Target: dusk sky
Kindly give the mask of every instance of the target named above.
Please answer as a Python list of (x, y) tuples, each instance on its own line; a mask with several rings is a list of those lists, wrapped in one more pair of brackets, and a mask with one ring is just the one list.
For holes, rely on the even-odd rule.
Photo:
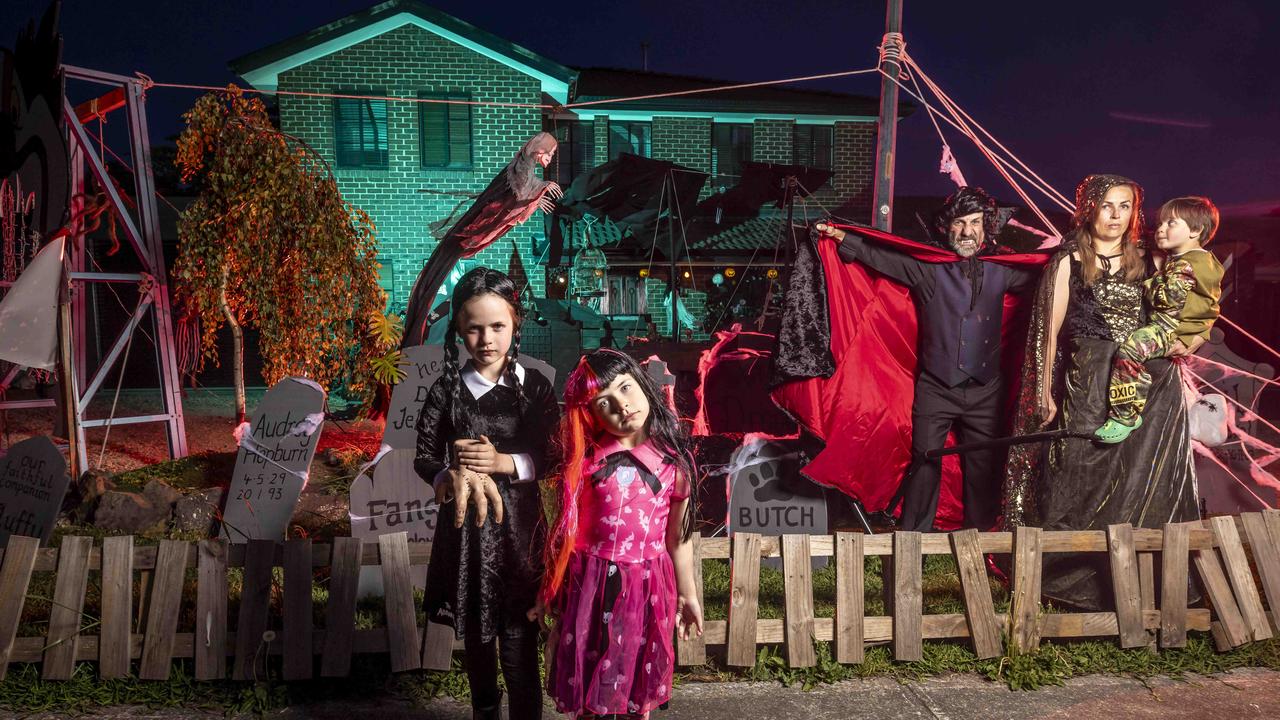
[[(1227, 210), (1280, 207), (1280, 4), (1269, 0), (1158, 0), (1051, 2), (905, 0), (904, 27), (909, 52), (951, 96), (1060, 191), (1069, 195), (1080, 178), (1090, 172), (1121, 172), (1144, 183), (1153, 202), (1188, 193), (1211, 195)], [(650, 70), (750, 81), (872, 67), (883, 28), (883, 1), (763, 2), (756, 0), (516, 3), (437, 0), (429, 4), (569, 66), (640, 67), (642, 40), (650, 43)], [(312, 3), (237, 0), (170, 2), (66, 0), (62, 17), (66, 62), (123, 74), (143, 71), (158, 81), (212, 84), (243, 82), (229, 72), (226, 61), (373, 5), (365, 0)], [(922, 110), (903, 122), (899, 137), (898, 194), (945, 194), (953, 188), (937, 171), (940, 144)], [(154, 138), (161, 139), (180, 130), (178, 116), (195, 100), (197, 92), (156, 88), (148, 103)], [(968, 179), (1011, 201), (1015, 196), (967, 141), (945, 128)], [(39, 15), (46, 3), (11, 0), (0, 5), (0, 42), (10, 47), (20, 22)], [(880, 87), (871, 75), (816, 86), (874, 96)]]

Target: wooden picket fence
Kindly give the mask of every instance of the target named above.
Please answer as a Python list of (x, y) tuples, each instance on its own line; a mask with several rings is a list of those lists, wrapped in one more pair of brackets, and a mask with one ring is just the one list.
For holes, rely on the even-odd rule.
[[(867, 645), (891, 643), (896, 660), (920, 660), (923, 640), (968, 638), (980, 658), (1011, 652), (1034, 651), (1041, 638), (1118, 637), (1121, 647), (1182, 647), (1190, 630), (1209, 631), (1221, 651), (1274, 636), (1280, 600), (1280, 512), (1270, 511), (1146, 530), (1118, 524), (1104, 531), (1043, 531), (1035, 527), (999, 532), (790, 535), (777, 538), (741, 533), (732, 539), (695, 537), (695, 558), (728, 560), (733, 568), (727, 620), (706, 622), (703, 637), (677, 641), (679, 665), (703, 664), (708, 646), (725, 645), (728, 665), (753, 666), (758, 645), (784, 643), (790, 667), (815, 665), (814, 641), (833, 641), (836, 661), (859, 664)], [(135, 546), (132, 537), (108, 537), (97, 548), (88, 537), (66, 537), (57, 549), (39, 549), (36, 539), (13, 536), (0, 558), (0, 681), (12, 662), (40, 663), (44, 679), (70, 679), (78, 661), (96, 661), (100, 678), (126, 677), (138, 659), (137, 677), (152, 680), (168, 679), (174, 658), (193, 658), (196, 680), (264, 678), (266, 656), (282, 655), (284, 680), (347, 676), (356, 653), (389, 653), (391, 670), (448, 669), (456, 645), (451, 628), (432, 624), (418, 627), (410, 567), (427, 563), (431, 549), (400, 534), (381, 536), (375, 544), (341, 536), (332, 543), (254, 541), (246, 545), (164, 540), (157, 546)], [(1115, 612), (1043, 613), (1040, 589), (1044, 553), (1107, 553), (1118, 606)], [(964, 614), (923, 615), (922, 556), (947, 553), (955, 558), (964, 598)], [(361, 566), (379, 566), (384, 581), (385, 626), (356, 629), (357, 590)], [(33, 573), (56, 573), (46, 633), (32, 637), (17, 637)], [(762, 557), (782, 557), (785, 611), (783, 621), (758, 618), (758, 584)], [(834, 618), (814, 617), (811, 557), (835, 557), (836, 588)], [(1009, 614), (996, 614), (984, 563), (984, 553), (1012, 554), (1012, 600)], [(870, 555), (884, 558), (888, 616), (864, 615), (864, 561)], [(228, 624), (228, 568), (243, 568), (243, 584), (234, 631)], [(328, 568), (328, 601), (322, 612), (324, 629), (314, 627), (313, 583), (321, 568)], [(1187, 608), (1188, 574), (1194, 564), (1213, 610)], [(179, 624), (189, 572), (194, 575), (194, 629), (179, 633)], [(101, 596), (99, 617), (90, 618), (83, 612), (88, 579), (96, 572)], [(282, 568), (278, 615), (272, 612), (276, 567)], [(1160, 592), (1154, 585), (1157, 560), (1162, 568)], [(1244, 549), (1251, 546), (1257, 581)], [(695, 564), (701, 594), (701, 561)]]

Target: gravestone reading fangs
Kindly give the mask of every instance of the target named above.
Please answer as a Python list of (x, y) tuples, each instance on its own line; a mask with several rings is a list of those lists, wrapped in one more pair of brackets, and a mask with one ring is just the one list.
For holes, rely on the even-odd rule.
[[(351, 535), (367, 543), (375, 543), (380, 535), (406, 532), (410, 543), (432, 542), (439, 510), (431, 484), (421, 479), (413, 469), (414, 449), (393, 449), (384, 454), (370, 470), (361, 473), (350, 486), (350, 509)], [(380, 567), (369, 566), (361, 569), (358, 596), (382, 595), (382, 576)], [(426, 565), (413, 565), (410, 576), (415, 587), (425, 588)]]
[[(384, 448), (399, 449), (414, 449), (416, 445), (416, 423), (432, 386), (442, 373), (445, 360), (443, 345), (417, 345), (404, 350), (406, 378), (393, 387), (382, 444)], [(536, 358), (521, 356), (519, 362), (528, 370), (535, 369), (543, 373), (554, 386), (555, 368)], [(466, 358), (466, 352), (460, 348), (460, 365)]]
[[(732, 456), (729, 466), (730, 495), (728, 524), (730, 532), (747, 532), (770, 536), (789, 534), (826, 534), (828, 530), (828, 513), (824, 489), (800, 476), (801, 459), (798, 452), (781, 443), (755, 439), (744, 443)], [(764, 564), (777, 566), (777, 559), (766, 558)], [(825, 565), (825, 558), (815, 558), (815, 566)]]
[(62, 454), (47, 436), (36, 436), (11, 446), (6, 456), (0, 460), (0, 548), (5, 547), (11, 534), (39, 538), (42, 545), (48, 543), (69, 484), (66, 462)]
[(282, 540), (308, 475), (324, 419), (325, 392), (315, 382), (291, 376), (269, 389), (254, 413), (252, 422), (238, 430), (240, 446), (231, 483), (226, 496), (221, 535), (233, 543), (244, 543), (251, 539)]

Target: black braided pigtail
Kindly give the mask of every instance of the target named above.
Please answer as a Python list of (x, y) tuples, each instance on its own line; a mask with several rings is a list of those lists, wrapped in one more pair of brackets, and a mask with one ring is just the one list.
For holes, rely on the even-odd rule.
[(451, 319), (446, 331), (444, 342), (445, 360), (442, 370), (442, 377), (445, 382), (446, 397), (448, 404), (447, 412), (454, 430), (455, 437), (471, 437), (466, 430), (469, 426), (460, 410), (459, 393), (462, 386), (458, 358), (458, 339), (454, 323)]
[(519, 412), (522, 417), (528, 409), (528, 400), (524, 391), (523, 385), (515, 371), (516, 364), (519, 358), (521, 338), (521, 329), (524, 321), (525, 311), (518, 295), (513, 292), (506, 297), (512, 308), (514, 326), (509, 359), (505, 371), (508, 384), (516, 391)]

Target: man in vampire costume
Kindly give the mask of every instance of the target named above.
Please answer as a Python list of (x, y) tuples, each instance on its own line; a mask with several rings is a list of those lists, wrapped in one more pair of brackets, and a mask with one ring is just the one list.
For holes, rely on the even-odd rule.
[[(997, 523), (1005, 448), (967, 452), (961, 457), (959, 485), (943, 492), (943, 513), (938, 513), (944, 462), (923, 457), (926, 451), (944, 446), (951, 431), (962, 444), (1000, 438), (1008, 427), (1005, 418), (1011, 388), (1001, 371), (1013, 376), (1018, 361), (1004, 356), (1022, 351), (1013, 312), (1019, 295), (1035, 287), (1046, 254), (1019, 254), (995, 242), (1012, 213), (978, 188), (962, 187), (934, 215), (934, 242), (928, 245), (858, 226), (818, 223), (818, 245), (803, 247), (793, 271), (775, 365), (774, 400), (826, 446), (803, 471), (814, 480), (839, 488), (873, 511), (886, 510), (902, 500), (901, 529), (926, 532), (957, 525), (988, 530)], [(909, 427), (910, 447), (904, 441)]]
[[(495, 176), (485, 190), (473, 198), (470, 207), (454, 222), (453, 215), (431, 224), (431, 230), (440, 240), (416, 281), (406, 310), (402, 347), (411, 347), (425, 342), (437, 293), (452, 269), (460, 259), (473, 257), (540, 209), (549, 213), (554, 209), (554, 200), (562, 196), (562, 190), (556, 182), (544, 180), (535, 173), (538, 167), (547, 168), (557, 149), (557, 142), (552, 134), (541, 131), (529, 139), (510, 162)], [(455, 208), (459, 210), (466, 200)]]

